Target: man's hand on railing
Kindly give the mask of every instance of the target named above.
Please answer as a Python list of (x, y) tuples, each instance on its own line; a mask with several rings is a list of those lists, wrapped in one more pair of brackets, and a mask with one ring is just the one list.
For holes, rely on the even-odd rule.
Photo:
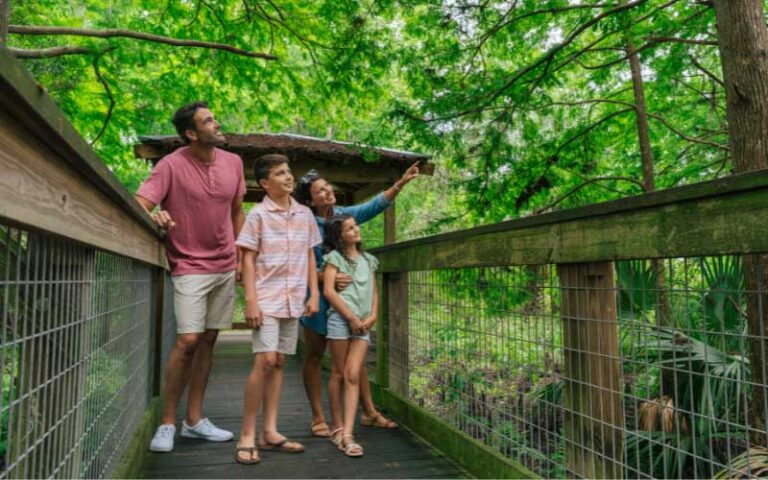
[(245, 321), (249, 328), (258, 330), (263, 322), (263, 315), (256, 302), (257, 301), (250, 301), (246, 300)]
[(154, 220), (157, 225), (166, 230), (172, 229), (176, 224), (171, 217), (169, 213), (165, 210), (161, 210), (156, 213), (151, 215), (152, 219)]
[(337, 291), (341, 291), (348, 287), (352, 282), (352, 277), (346, 274), (339, 272), (337, 272), (335, 276), (335, 287)]

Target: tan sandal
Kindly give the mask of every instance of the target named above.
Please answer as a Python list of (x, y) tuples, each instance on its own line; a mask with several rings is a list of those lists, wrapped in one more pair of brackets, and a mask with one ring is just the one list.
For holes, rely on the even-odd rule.
[[(343, 451), (346, 456), (354, 458), (361, 457), (364, 455), (364, 451), (361, 445), (355, 442), (353, 435), (349, 434), (345, 434), (340, 445), (339, 444), (339, 449)], [(343, 441), (350, 438), (351, 442), (347, 443)]]
[(330, 441), (334, 444), (334, 445), (340, 449), (342, 449), (341, 445), (343, 441), (343, 428), (338, 428), (329, 433)]
[(360, 424), (364, 426), (380, 428), (391, 429), (396, 429), (398, 426), (398, 424), (391, 420), (385, 417), (378, 411), (375, 415), (369, 417), (362, 413), (360, 419)]
[(325, 421), (320, 421), (311, 425), (311, 432), (312, 436), (323, 438), (331, 437), (330, 429), (328, 425)]

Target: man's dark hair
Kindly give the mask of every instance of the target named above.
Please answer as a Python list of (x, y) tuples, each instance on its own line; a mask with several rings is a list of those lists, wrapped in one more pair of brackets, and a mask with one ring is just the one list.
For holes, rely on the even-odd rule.
[(289, 159), (285, 155), (279, 154), (266, 154), (257, 158), (254, 165), (254, 172), (257, 183), (268, 178), (271, 170), (276, 167), (283, 164), (290, 163)]
[(172, 119), (174, 125), (178, 134), (184, 142), (185, 144), (189, 144), (190, 142), (185, 133), (188, 130), (196, 130), (196, 125), (194, 121), (194, 116), (197, 110), (201, 108), (208, 108), (207, 102), (203, 101), (197, 101), (184, 106), (183, 106), (176, 111)]

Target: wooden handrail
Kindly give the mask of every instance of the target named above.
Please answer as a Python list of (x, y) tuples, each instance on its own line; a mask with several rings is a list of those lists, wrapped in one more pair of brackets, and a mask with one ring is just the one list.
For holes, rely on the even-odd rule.
[(398, 243), (370, 250), (380, 258), (380, 272), (393, 272), (481, 266), (568, 263), (640, 258), (660, 258), (767, 252), (768, 248), (765, 220), (768, 216), (768, 170), (761, 170), (715, 180), (549, 214), (520, 219)]
[(165, 265), (160, 231), (126, 189), (77, 132), (44, 90), (6, 48), (0, 46), (0, 123), (0, 165), (4, 168), (0, 177), (0, 220), (34, 230), (52, 234), (159, 266)]

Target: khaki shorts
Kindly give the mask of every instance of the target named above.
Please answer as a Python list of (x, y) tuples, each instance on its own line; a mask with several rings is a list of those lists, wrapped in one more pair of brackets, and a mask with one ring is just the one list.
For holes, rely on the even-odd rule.
[(173, 277), (175, 314), (178, 334), (195, 333), (201, 333), (209, 329), (217, 330), (231, 328), (233, 312), (236, 297), (235, 288), (235, 271), (222, 273), (181, 275)]
[(252, 349), (253, 353), (275, 352), (292, 355), (296, 353), (296, 349), (298, 338), (298, 318), (278, 318), (264, 315), (261, 327), (252, 331)]

